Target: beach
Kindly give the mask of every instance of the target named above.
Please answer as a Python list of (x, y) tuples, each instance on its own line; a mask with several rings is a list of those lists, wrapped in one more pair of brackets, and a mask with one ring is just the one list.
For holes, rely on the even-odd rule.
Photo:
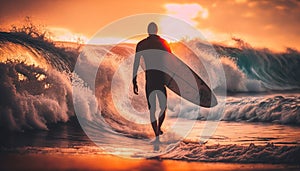
[[(268, 126), (259, 124), (242, 124), (248, 127), (248, 132), (240, 130), (232, 131), (234, 127), (241, 127), (235, 123), (221, 123), (218, 128), (215, 135), (204, 145), (194, 141), (189, 141), (182, 142), (171, 151), (161, 155), (151, 157), (147, 159), (142, 156), (136, 157), (114, 155), (110, 154), (102, 148), (93, 143), (85, 134), (78, 123), (74, 120), (69, 123), (56, 125), (48, 131), (43, 131), (19, 133), (0, 133), (7, 138), (1, 140), (0, 161), (0, 169), (3, 170), (298, 170), (300, 166), (297, 162), (299, 161), (299, 145), (291, 144), (292, 140), (288, 140), (289, 134), (284, 136), (280, 137), (279, 127), (285, 127), (272, 124)], [(266, 130), (274, 130), (270, 136), (277, 137), (279, 139), (273, 139), (263, 138), (261, 132)], [(242, 138), (237, 138), (243, 132), (253, 137), (250, 141), (246, 139), (242, 142), (238, 142)], [(203, 125), (200, 121), (196, 126), (196, 130), (193, 130), (187, 138), (193, 136)], [(290, 129), (290, 135), (297, 133), (298, 128), (288, 127), (284, 130)], [(147, 151), (143, 155), (150, 155)], [(223, 136), (218, 136), (221, 131)], [(127, 151), (134, 151), (132, 148)], [(150, 143), (147, 146), (152, 147)]]
[(122, 171), (129, 170), (164, 170), (168, 171), (175, 170), (187, 170), (185, 171), (194, 170), (299, 170), (299, 165), (275, 164), (245, 164), (231, 163), (199, 162), (179, 161), (175, 160), (139, 159), (128, 159), (120, 158), (115, 156), (107, 155), (66, 155), (30, 154), (13, 154), (5, 155), (1, 154), (0, 157), (1, 170), (33, 170), (31, 171), (40, 170), (108, 170), (118, 170)]
[(136, 45), (132, 43), (122, 43), (114, 45), (77, 44), (76, 49), (74, 44), (67, 49), (67, 43), (54, 44), (53, 42), (22, 33), (8, 32), (0, 32), (1, 56), (0, 69), (2, 73), (0, 80), (0, 94), (4, 96), (0, 100), (0, 170), (198, 170), (299, 170), (300, 156), (300, 126), (299, 51), (288, 51), (280, 53), (249, 47), (230, 47), (218, 44), (209, 46), (198, 39), (192, 41), (174, 42), (170, 46), (179, 57), (209, 85), (217, 97), (218, 105), (212, 108), (206, 108), (192, 103), (167, 89), (167, 99), (166, 118), (162, 126), (163, 133), (160, 137), (160, 142), (156, 143), (150, 120), (145, 93), (145, 77), (142, 70), (138, 73), (139, 95), (132, 93), (132, 65)]

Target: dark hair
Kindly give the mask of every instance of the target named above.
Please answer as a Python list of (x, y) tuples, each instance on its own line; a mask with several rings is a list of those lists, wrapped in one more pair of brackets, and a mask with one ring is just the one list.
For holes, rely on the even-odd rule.
[(155, 34), (153, 35), (157, 34), (158, 30), (157, 24), (153, 22), (150, 22), (148, 26), (148, 34)]

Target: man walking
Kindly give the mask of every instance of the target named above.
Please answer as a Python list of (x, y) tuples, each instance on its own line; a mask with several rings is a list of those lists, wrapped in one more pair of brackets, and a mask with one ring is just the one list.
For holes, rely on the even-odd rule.
[[(158, 29), (157, 25), (152, 21), (148, 26), (148, 32), (149, 36), (141, 41), (137, 44), (135, 57), (134, 61), (133, 72), (133, 90), (135, 94), (138, 94), (138, 89), (136, 77), (137, 77), (137, 71), (140, 64), (140, 58), (143, 57), (145, 63), (146, 71), (146, 93), (148, 105), (150, 112), (150, 118), (152, 127), (154, 132), (157, 139), (159, 135), (163, 134), (161, 127), (165, 118), (166, 109), (167, 97), (165, 85), (165, 74), (163, 71), (163, 67), (164, 55), (171, 52), (169, 45), (166, 40), (157, 35)], [(158, 99), (160, 110), (158, 121), (155, 116), (156, 106), (156, 96)]]

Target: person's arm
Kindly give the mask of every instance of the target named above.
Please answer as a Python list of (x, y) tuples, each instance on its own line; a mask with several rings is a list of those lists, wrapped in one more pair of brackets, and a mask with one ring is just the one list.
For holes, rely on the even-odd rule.
[(133, 81), (132, 79), (134, 93), (137, 94), (138, 94), (137, 78), (137, 73), (140, 63), (140, 59), (141, 55), (137, 52), (139, 52), (139, 43), (136, 48), (135, 58), (134, 58), (133, 73)]

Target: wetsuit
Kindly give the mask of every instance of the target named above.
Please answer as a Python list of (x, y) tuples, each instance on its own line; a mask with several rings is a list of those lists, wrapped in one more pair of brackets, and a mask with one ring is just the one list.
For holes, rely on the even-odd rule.
[(163, 65), (163, 58), (166, 53), (171, 53), (170, 47), (169, 46), (166, 40), (157, 35), (150, 35), (150, 36), (144, 39), (137, 44), (136, 50), (135, 63), (140, 61), (140, 56), (143, 56), (146, 68), (146, 93), (148, 105), (148, 106), (150, 110), (151, 104), (155, 109), (155, 99), (157, 98), (150, 98), (150, 94), (156, 90), (162, 91), (162, 95), (161, 93), (155, 93), (153, 94), (158, 96), (159, 104), (161, 109), (165, 109), (166, 107), (166, 99), (167, 95), (166, 92), (164, 76), (164, 72), (162, 71)]

